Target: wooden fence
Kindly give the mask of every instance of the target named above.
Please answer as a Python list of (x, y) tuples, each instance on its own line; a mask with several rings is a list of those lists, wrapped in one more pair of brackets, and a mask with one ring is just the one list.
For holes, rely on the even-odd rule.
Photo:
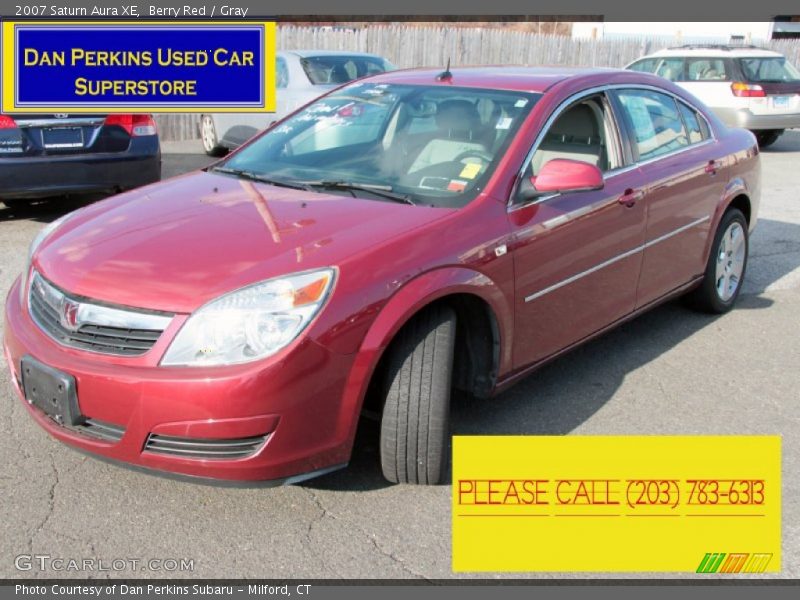
[[(622, 67), (644, 54), (683, 43), (704, 41), (697, 39), (678, 39), (670, 37), (650, 37), (615, 39), (574, 39), (566, 36), (550, 35), (493, 28), (450, 27), (433, 24), (429, 27), (411, 26), (400, 24), (376, 24), (362, 29), (346, 30), (321, 27), (281, 26), (278, 31), (277, 47), (282, 50), (303, 49), (338, 50), (368, 52), (382, 55), (401, 68), (424, 66), (445, 66), (450, 59), (452, 65), (498, 65), (511, 64), (573, 66)], [(156, 115), (163, 140), (199, 138), (199, 115)], [(800, 40), (778, 40), (764, 46), (780, 52), (796, 65), (800, 64)]]

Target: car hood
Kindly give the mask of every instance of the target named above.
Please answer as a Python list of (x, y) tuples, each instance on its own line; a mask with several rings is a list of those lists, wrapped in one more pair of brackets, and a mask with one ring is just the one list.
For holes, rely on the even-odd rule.
[(394, 202), (293, 190), (200, 171), (122, 194), (78, 211), (41, 244), (34, 258), (35, 267), (49, 280), (68, 292), (103, 302), (162, 311), (186, 313), (227, 292), (271, 277), (327, 266), (336, 266), (388, 239), (447, 215), (451, 210), (404, 205)]

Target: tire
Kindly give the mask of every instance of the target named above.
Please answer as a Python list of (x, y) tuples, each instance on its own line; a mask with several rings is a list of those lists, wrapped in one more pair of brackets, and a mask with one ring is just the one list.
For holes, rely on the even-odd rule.
[(210, 115), (202, 115), (200, 129), (202, 143), (206, 154), (213, 157), (218, 157), (222, 156), (226, 153), (226, 149), (220, 145), (213, 119)]
[(785, 130), (759, 130), (752, 132), (755, 134), (759, 147), (760, 148), (764, 148), (774, 144), (783, 133)]
[(724, 215), (716, 232), (703, 280), (699, 286), (689, 294), (688, 298), (693, 307), (712, 314), (722, 314), (731, 310), (737, 300), (744, 280), (749, 252), (749, 238), (747, 222), (742, 212), (732, 207)]
[(384, 398), (380, 436), (380, 453), (382, 470), (386, 479), (394, 483), (439, 484), (445, 475), (449, 450), (449, 414), (457, 316), (451, 308), (441, 306), (428, 309), (413, 318), (399, 333), (389, 350), (386, 374), (383, 390)]
[(2, 203), (8, 208), (14, 210), (19, 209), (23, 209), (29, 206), (32, 203), (28, 200), (2, 200)]

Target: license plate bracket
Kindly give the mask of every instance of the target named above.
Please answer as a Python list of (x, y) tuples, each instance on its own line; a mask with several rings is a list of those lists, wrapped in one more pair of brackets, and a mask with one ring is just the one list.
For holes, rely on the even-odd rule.
[(778, 108), (784, 108), (789, 106), (790, 96), (774, 96), (773, 99), (773, 107)]
[(24, 356), (21, 361), (22, 386), (26, 400), (32, 405), (41, 410), (60, 425), (71, 426), (81, 424), (84, 420), (78, 407), (75, 377), (44, 364), (30, 356)]
[(42, 144), (45, 149), (56, 150), (82, 148), (84, 144), (83, 129), (79, 127), (58, 127), (54, 128), (46, 128), (42, 129)]

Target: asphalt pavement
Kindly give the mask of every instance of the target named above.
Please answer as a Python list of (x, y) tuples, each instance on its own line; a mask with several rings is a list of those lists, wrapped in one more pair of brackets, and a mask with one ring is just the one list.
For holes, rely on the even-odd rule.
[[(301, 485), (271, 489), (236, 489), (201, 486), (154, 477), (113, 466), (75, 452), (53, 440), (31, 420), (12, 390), (5, 364), (0, 370), (0, 577), (102, 577), (439, 578), (453, 577), (450, 564), (450, 486), (420, 487), (384, 483), (377, 460), (377, 428), (368, 422), (360, 433), (350, 468)], [(789, 133), (763, 153), (763, 192), (759, 224), (753, 236), (745, 286), (736, 310), (718, 318), (697, 314), (672, 301), (557, 360), (490, 402), (460, 401), (453, 408), (453, 429), (460, 434), (777, 434), (783, 435), (783, 577), (800, 578), (800, 318), (800, 133)], [(22, 267), (28, 244), (42, 225), (89, 199), (57, 200), (23, 210), (0, 209), (0, 303)], [(192, 571), (167, 571), (172, 562), (145, 569), (128, 561), (122, 570), (83, 572), (24, 569), (27, 563), (20, 555), (102, 559), (107, 567), (115, 560), (193, 560)], [(164, 144), (165, 178), (209, 163), (197, 142)]]

